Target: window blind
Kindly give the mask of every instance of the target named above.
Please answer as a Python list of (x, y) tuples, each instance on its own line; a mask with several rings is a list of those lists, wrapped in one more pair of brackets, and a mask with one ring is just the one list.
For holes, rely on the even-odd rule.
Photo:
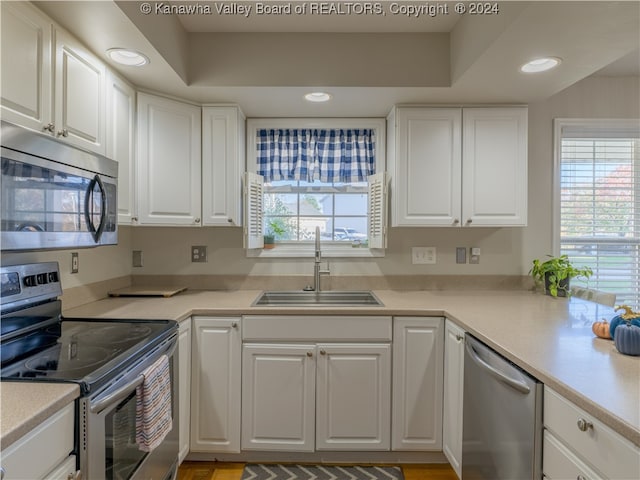
[(589, 280), (574, 279), (573, 284), (616, 294), (617, 303), (624, 303), (636, 307), (640, 306), (640, 269), (639, 265), (640, 227), (640, 132), (632, 127), (616, 128), (604, 123), (603, 127), (572, 125), (561, 130), (560, 153), (560, 244), (561, 254), (567, 254), (574, 265), (592, 267), (594, 274)]

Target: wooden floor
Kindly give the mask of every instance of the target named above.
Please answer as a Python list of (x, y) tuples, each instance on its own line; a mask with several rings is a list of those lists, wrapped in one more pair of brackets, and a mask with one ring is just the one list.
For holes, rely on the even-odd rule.
[[(178, 480), (240, 480), (242, 475), (243, 467), (242, 463), (195, 462), (194, 462), (187, 461), (180, 466), (178, 474)], [(457, 476), (448, 464), (438, 464), (410, 465), (402, 465), (405, 480), (457, 480)]]

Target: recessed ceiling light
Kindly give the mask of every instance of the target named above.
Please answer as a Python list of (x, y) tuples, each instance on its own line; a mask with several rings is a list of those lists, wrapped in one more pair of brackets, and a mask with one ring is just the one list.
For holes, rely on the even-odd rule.
[(328, 93), (324, 92), (313, 92), (311, 93), (305, 94), (304, 98), (308, 101), (313, 102), (324, 102), (329, 101), (332, 97), (332, 95)]
[(149, 58), (143, 54), (134, 50), (123, 48), (111, 48), (106, 52), (109, 57), (114, 61), (120, 64), (128, 66), (142, 66), (150, 63)]
[(520, 71), (527, 73), (533, 73), (542, 72), (553, 68), (557, 66), (561, 63), (561, 59), (557, 57), (544, 57), (542, 58), (536, 59), (528, 62), (521, 66)]

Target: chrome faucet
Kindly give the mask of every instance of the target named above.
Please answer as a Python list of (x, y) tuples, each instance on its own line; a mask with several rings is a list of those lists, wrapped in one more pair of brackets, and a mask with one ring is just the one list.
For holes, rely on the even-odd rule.
[(320, 281), (321, 275), (329, 275), (330, 271), (327, 263), (327, 270), (321, 270), (321, 257), (320, 234), (320, 230), (318, 226), (316, 226), (315, 233), (315, 249), (314, 272), (314, 281), (313, 290), (317, 292), (321, 292), (321, 283)]

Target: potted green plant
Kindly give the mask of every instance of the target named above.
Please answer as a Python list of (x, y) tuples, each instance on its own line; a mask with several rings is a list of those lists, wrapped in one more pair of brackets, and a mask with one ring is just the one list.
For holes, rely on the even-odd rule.
[(286, 229), (284, 224), (282, 220), (278, 219), (273, 219), (268, 222), (266, 228), (265, 233), (263, 238), (264, 244), (263, 248), (267, 249), (271, 249), (275, 247), (275, 241), (277, 237), (281, 238), (286, 233)]
[(589, 278), (593, 273), (590, 267), (585, 267), (577, 268), (570, 262), (567, 255), (562, 255), (558, 257), (547, 255), (550, 258), (544, 262), (538, 259), (533, 260), (533, 265), (529, 273), (534, 279), (537, 285), (544, 285), (545, 293), (555, 297), (559, 296), (564, 297), (569, 295), (570, 279), (576, 277), (580, 277)]

